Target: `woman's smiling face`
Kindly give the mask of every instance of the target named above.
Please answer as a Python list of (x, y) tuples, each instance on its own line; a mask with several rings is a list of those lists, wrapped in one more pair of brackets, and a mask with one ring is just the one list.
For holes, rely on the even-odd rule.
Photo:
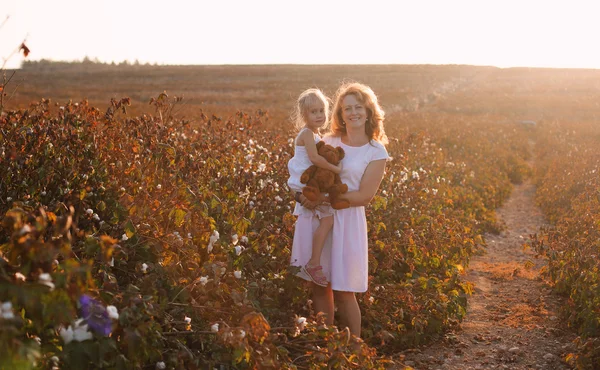
[(347, 126), (355, 128), (364, 127), (365, 123), (367, 119), (367, 110), (364, 104), (360, 102), (354, 94), (349, 94), (343, 98), (342, 103), (342, 118), (346, 125)]

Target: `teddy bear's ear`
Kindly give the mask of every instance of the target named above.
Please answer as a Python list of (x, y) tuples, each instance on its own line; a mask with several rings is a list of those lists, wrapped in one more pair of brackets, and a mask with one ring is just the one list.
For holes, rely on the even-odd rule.
[(339, 147), (336, 147), (337, 153), (338, 151), (339, 160), (341, 160), (345, 157), (345, 153), (343, 149), (344, 148)]
[(319, 150), (326, 144), (322, 141), (319, 141), (316, 145), (317, 150)]

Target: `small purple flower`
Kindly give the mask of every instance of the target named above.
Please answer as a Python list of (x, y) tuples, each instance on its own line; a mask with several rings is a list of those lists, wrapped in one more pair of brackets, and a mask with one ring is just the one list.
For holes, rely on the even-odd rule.
[(111, 320), (105, 307), (97, 301), (89, 296), (84, 294), (80, 297), (79, 302), (81, 306), (81, 316), (84, 318), (91, 329), (98, 334), (106, 336), (110, 334), (112, 329), (112, 325)]

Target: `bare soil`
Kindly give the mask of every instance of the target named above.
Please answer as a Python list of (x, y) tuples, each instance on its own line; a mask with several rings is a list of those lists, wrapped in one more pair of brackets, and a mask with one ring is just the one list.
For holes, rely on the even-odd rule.
[(506, 225), (505, 230), (498, 235), (489, 234), (485, 237), (487, 246), (484, 254), (473, 257), (464, 279), (474, 284), (474, 294), (470, 296), (467, 315), (461, 326), (454, 331), (447, 333), (439, 341), (401, 354), (399, 362), (418, 370), (433, 369), (568, 369), (572, 368), (564, 361), (565, 356), (574, 350), (575, 335), (559, 318), (559, 308), (564, 303), (562, 298), (554, 294), (539, 274), (544, 264), (543, 260), (535, 258), (535, 253), (525, 246), (530, 235), (536, 233), (544, 223), (544, 217), (534, 203), (535, 186), (530, 183), (516, 185), (506, 204), (497, 210), (498, 219)]

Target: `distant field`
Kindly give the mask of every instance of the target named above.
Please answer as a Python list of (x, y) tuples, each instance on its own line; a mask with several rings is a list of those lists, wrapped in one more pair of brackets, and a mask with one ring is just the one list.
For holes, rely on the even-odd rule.
[(62, 104), (70, 100), (77, 101), (87, 98), (93, 106), (105, 109), (111, 98), (131, 97), (133, 113), (149, 112), (148, 101), (164, 91), (171, 95), (183, 96), (186, 102), (180, 114), (192, 120), (201, 108), (206, 113), (226, 116), (241, 110), (267, 109), (275, 122), (285, 121), (299, 92), (309, 87), (320, 87), (331, 97), (342, 81), (353, 80), (368, 84), (375, 90), (388, 114), (422, 109), (473, 115), (499, 115), (508, 120), (595, 119), (600, 111), (600, 70), (529, 69), (525, 68), (501, 69), (495, 67), (411, 65), (329, 65), (317, 66), (295, 65), (247, 66), (121, 66), (54, 63), (50, 64), (32, 63), (17, 72), (13, 81), (19, 85), (8, 107), (25, 107), (31, 102), (45, 97)]

